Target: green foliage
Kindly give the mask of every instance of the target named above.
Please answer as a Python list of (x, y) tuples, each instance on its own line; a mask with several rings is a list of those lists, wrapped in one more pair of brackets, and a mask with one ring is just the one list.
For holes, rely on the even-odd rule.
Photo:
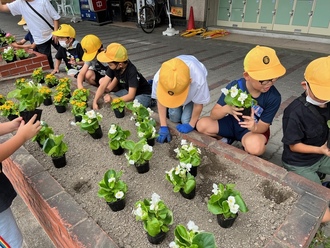
[(125, 154), (125, 156), (128, 161), (129, 165), (134, 165), (138, 166), (144, 164), (145, 162), (150, 160), (153, 154), (153, 148), (147, 144), (147, 143), (146, 139), (142, 139), (135, 143), (134, 141), (130, 140), (126, 140), (121, 143), (122, 147), (128, 150), (128, 153)]
[(159, 194), (153, 193), (151, 199), (146, 199), (135, 202), (135, 207), (133, 213), (136, 217), (136, 221), (142, 221), (144, 229), (150, 236), (154, 237), (161, 232), (165, 232), (165, 233), (169, 231), (169, 226), (173, 224), (173, 214), (171, 210), (165, 205), (165, 203), (161, 200)]
[(71, 113), (72, 112), (74, 116), (78, 116), (82, 115), (81, 116), (85, 114), (87, 107), (87, 103), (85, 101), (71, 100), (70, 99), (70, 103), (72, 107)]
[(2, 53), (2, 59), (8, 61), (12, 61), (14, 59), (15, 53), (14, 48), (9, 46), (10, 47), (5, 48), (3, 52)]
[(123, 112), (125, 108), (126, 104), (126, 102), (120, 98), (116, 98), (112, 100), (111, 105), (112, 110), (113, 110), (117, 109), (119, 112)]
[(330, 237), (327, 237), (322, 230), (323, 229), (319, 229), (316, 234), (314, 238), (309, 246), (309, 248), (322, 248), (320, 247), (326, 248), (330, 248)]
[(186, 247), (193, 248), (205, 247), (210, 248), (216, 248), (215, 239), (214, 235), (212, 233), (201, 231), (198, 230), (198, 226), (195, 225), (194, 222), (190, 221), (188, 223), (188, 230), (182, 225), (181, 224), (177, 225), (174, 231), (175, 239), (174, 243), (176, 244), (169, 247), (173, 247), (184, 248)]
[(98, 183), (100, 188), (98, 192), (98, 196), (105, 199), (106, 202), (114, 202), (121, 199), (125, 198), (125, 195), (127, 191), (127, 185), (124, 181), (120, 180), (121, 175), (122, 177), (122, 172), (116, 172), (115, 170), (109, 169), (105, 174), (103, 179)]
[(53, 129), (50, 127), (49, 127), (47, 123), (43, 121), (41, 121), (41, 125), (42, 127), (38, 133), (37, 134), (37, 135), (32, 138), (32, 141), (36, 141), (40, 143), (42, 146), (45, 142), (47, 138), (48, 139), (50, 134), (54, 134)]
[(14, 98), (19, 101), (19, 110), (20, 112), (25, 110), (29, 111), (33, 111), (34, 110), (42, 104), (45, 98), (44, 97), (40, 92), (39, 89), (41, 86), (40, 87), (32, 82), (29, 82), (29, 83), (21, 85), (21, 89), (16, 89), (12, 91), (7, 94), (7, 98)]
[(16, 56), (20, 58), (28, 58), (29, 57), (29, 53), (25, 51), (27, 50), (23, 49), (17, 49), (16, 52)]
[(30, 83), (24, 78), (19, 78), (15, 80), (15, 85), (17, 89), (21, 89), (23, 88), (25, 84)]
[(88, 101), (89, 93), (90, 95), (90, 90), (88, 89), (82, 88), (84, 89), (76, 89), (74, 90), (70, 99), (70, 101), (73, 100), (86, 102)]
[(123, 146), (122, 145), (122, 144), (130, 135), (131, 134), (129, 130), (122, 130), (122, 128), (116, 124), (112, 124), (110, 127), (108, 134), (109, 142), (109, 146), (111, 150), (116, 150)]
[(158, 136), (155, 126), (156, 128), (156, 124), (155, 120), (149, 117), (146, 117), (145, 119), (140, 122), (136, 122), (138, 136), (141, 138), (150, 139), (158, 137)]
[(187, 141), (183, 139), (182, 141), (181, 139), (181, 146), (177, 148), (174, 151), (177, 153), (176, 158), (178, 158), (180, 162), (187, 164), (190, 164), (195, 167), (200, 165), (201, 161), (201, 156), (200, 158), (201, 151), (200, 149), (196, 147), (191, 143), (188, 145)]
[(4, 95), (0, 94), (0, 105), (3, 105), (6, 101), (6, 97)]
[(145, 119), (150, 117), (150, 115), (154, 112), (149, 108), (147, 108), (143, 106), (143, 105), (138, 102), (138, 100), (134, 100), (133, 102), (128, 102), (126, 105), (127, 108), (132, 111), (133, 115), (133, 117), (131, 118), (135, 119), (136, 122), (141, 122)]
[(187, 194), (188, 194), (193, 191), (193, 190), (196, 186), (196, 181), (194, 176), (193, 176), (189, 173), (191, 166), (191, 164), (180, 163), (176, 168), (172, 168), (170, 171), (166, 171), (166, 177), (165, 177), (173, 186), (173, 190), (174, 192), (178, 192), (182, 189)]
[(51, 74), (47, 74), (44, 78), (45, 82), (47, 86), (52, 87), (58, 85), (59, 81), (57, 77), (55, 75)]
[(44, 81), (44, 76), (45, 78), (44, 73), (42, 67), (41, 67), (34, 69), (34, 71), (32, 73), (31, 77), (35, 83), (40, 83), (43, 79)]
[(11, 100), (6, 100), (3, 105), (0, 106), (0, 114), (3, 116), (8, 117), (10, 115), (19, 115), (19, 109), (18, 111), (19, 106), (18, 104)]
[(87, 111), (83, 116), (82, 114), (82, 120), (81, 122), (77, 122), (77, 125), (81, 127), (79, 128), (82, 130), (84, 130), (91, 134), (95, 133), (95, 132), (99, 127), (100, 126), (99, 123), (102, 119), (104, 117), (99, 113), (97, 111), (97, 113), (93, 110), (89, 110), (91, 111)]
[(245, 212), (249, 211), (239, 191), (235, 190), (235, 184), (228, 184), (224, 185), (219, 182), (219, 185), (213, 184), (213, 193), (210, 198), (207, 205), (208, 209), (211, 213), (216, 215), (223, 214), (225, 218), (235, 217), (238, 211)]
[(239, 107), (247, 108), (251, 107), (256, 104), (257, 104), (256, 100), (253, 99), (252, 96), (245, 91), (243, 92), (241, 89), (237, 88), (237, 85), (233, 85), (229, 90), (226, 88), (221, 89), (222, 93), (225, 94), (225, 98), (224, 100), (227, 105)]
[(68, 148), (67, 144), (63, 141), (64, 135), (59, 135), (49, 134), (49, 136), (45, 141), (43, 145), (43, 149), (45, 153), (49, 156), (54, 157), (60, 157), (64, 155), (67, 152)]

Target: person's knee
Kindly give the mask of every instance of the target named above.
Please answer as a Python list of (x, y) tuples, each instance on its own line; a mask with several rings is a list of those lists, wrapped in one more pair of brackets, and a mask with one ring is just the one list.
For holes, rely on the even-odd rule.
[(196, 130), (201, 133), (206, 133), (208, 125), (208, 122), (207, 118), (201, 118), (201, 119), (197, 121), (196, 126)]
[(169, 118), (172, 122), (176, 123), (180, 123), (181, 121), (181, 116), (177, 113), (173, 113), (169, 112)]
[(245, 151), (252, 155), (260, 156), (261, 155), (265, 152), (266, 148), (265, 142), (266, 144), (265, 137), (262, 135), (256, 135), (254, 134), (252, 135), (248, 133), (248, 136), (244, 135), (247, 137), (243, 137), (242, 142), (243, 148), (244, 146)]

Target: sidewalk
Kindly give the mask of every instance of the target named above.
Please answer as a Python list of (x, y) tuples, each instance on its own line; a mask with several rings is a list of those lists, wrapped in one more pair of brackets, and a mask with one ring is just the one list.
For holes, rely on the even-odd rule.
[[(204, 40), (199, 37), (184, 38), (177, 35), (172, 37), (163, 36), (162, 31), (166, 30), (166, 26), (159, 27), (151, 34), (146, 34), (133, 23), (116, 23), (103, 26), (94, 25), (90, 22), (81, 22), (77, 23), (70, 23), (77, 31), (77, 40), (81, 40), (86, 34), (94, 34), (100, 37), (105, 47), (112, 42), (119, 42), (127, 48), (129, 57), (147, 79), (151, 79), (160, 66), (162, 62), (181, 54), (191, 54), (197, 57), (208, 69), (208, 79), (211, 96), (211, 102), (204, 107), (202, 115), (208, 115), (221, 93), (220, 89), (229, 82), (242, 76), (243, 68), (243, 60), (247, 52), (257, 44), (273, 47), (276, 51), (282, 63), (287, 69), (286, 75), (278, 80), (275, 86), (282, 95), (282, 104), (271, 127), (271, 137), (265, 154), (261, 158), (281, 166), (282, 142), (281, 144), (282, 132), (281, 127), (283, 110), (291, 101), (302, 93), (300, 83), (303, 79), (303, 73), (308, 63), (318, 57), (328, 55), (330, 50), (330, 38), (328, 43), (324, 43), (324, 37), (321, 43), (314, 42), (317, 38), (299, 36), (300, 40), (293, 40), (291, 36), (281, 34), (273, 34), (279, 38), (267, 37), (262, 33), (251, 35), (244, 35), (235, 30), (228, 29), (232, 34), (221, 38)], [(52, 247), (52, 243), (22, 201), (18, 198), (14, 201), (13, 210), (25, 237), (26, 247)], [(0, 13), (1, 23), (0, 28), (13, 34), (18, 38), (22, 38), (25, 33), (17, 23), (21, 17), (14, 17), (6, 13)], [(60, 23), (69, 22), (71, 19), (63, 19)], [(182, 32), (185, 27), (174, 27)], [(238, 143), (234, 145), (239, 147)]]

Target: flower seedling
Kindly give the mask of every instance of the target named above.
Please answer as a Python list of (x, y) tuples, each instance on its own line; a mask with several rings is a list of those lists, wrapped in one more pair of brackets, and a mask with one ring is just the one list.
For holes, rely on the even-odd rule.
[(179, 148), (174, 149), (174, 151), (176, 154), (176, 158), (178, 158), (180, 162), (187, 164), (191, 164), (193, 166), (199, 166), (201, 162), (201, 156), (200, 158), (201, 152), (201, 150), (197, 147), (192, 144), (191, 142), (189, 145), (185, 139), (182, 139), (181, 142), (181, 146), (177, 147)]
[(225, 95), (225, 99), (224, 100), (227, 105), (239, 107), (247, 108), (251, 107), (257, 103), (256, 100), (253, 99), (251, 95), (246, 92), (241, 90), (242, 89), (237, 88), (237, 85), (235, 85), (230, 88), (230, 89), (225, 88), (221, 89), (222, 93)]
[(115, 124), (112, 124), (110, 127), (108, 134), (109, 142), (109, 146), (111, 150), (118, 150), (121, 146), (122, 148), (122, 144), (130, 135), (130, 131), (128, 130), (122, 130), (122, 129), (119, 125)]
[(123, 142), (122, 143), (122, 147), (128, 150), (128, 153), (124, 153), (129, 165), (133, 165), (137, 166), (145, 164), (146, 162), (150, 160), (153, 154), (153, 150), (152, 146), (148, 145), (146, 139), (142, 139), (137, 142), (135, 144), (135, 142), (131, 140), (127, 140)]

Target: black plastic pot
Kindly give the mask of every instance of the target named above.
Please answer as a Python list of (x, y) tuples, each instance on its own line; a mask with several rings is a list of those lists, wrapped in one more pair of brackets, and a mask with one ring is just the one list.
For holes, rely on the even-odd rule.
[(196, 194), (196, 186), (191, 192), (187, 194), (187, 192), (186, 194), (182, 188), (180, 191), (180, 193), (184, 198), (189, 199), (189, 200), (194, 198)]
[(138, 173), (141, 174), (148, 172), (150, 168), (149, 165), (149, 161), (146, 162), (146, 163), (139, 165), (141, 164), (135, 164), (135, 166), (137, 170)]
[(103, 137), (103, 133), (100, 125), (99, 128), (94, 131), (96, 132), (92, 133), (88, 133), (92, 136), (93, 139), (101, 139)]
[(115, 109), (114, 108), (115, 117), (118, 118), (123, 118), (125, 115), (125, 111), (124, 109), (121, 113), (119, 110)]
[(56, 168), (61, 168), (65, 166), (67, 162), (66, 163), (66, 158), (65, 153), (63, 156), (59, 157), (52, 157), (52, 159), (53, 163)]
[(166, 237), (166, 233), (165, 232), (161, 232), (155, 236), (154, 237), (150, 235), (147, 232), (147, 237), (148, 241), (152, 244), (159, 244), (163, 242), (163, 241)]
[(38, 120), (40, 121), (41, 119), (42, 109), (36, 109), (32, 111), (27, 111), (25, 110), (21, 112), (20, 111), (20, 116), (22, 116), (22, 117), (26, 124), (36, 113), (37, 115), (36, 121)]
[(112, 211), (116, 212), (124, 209), (125, 207), (125, 199), (121, 199), (119, 200), (118, 200), (114, 202), (107, 202), (107, 203), (111, 209)]
[(236, 217), (232, 217), (225, 219), (223, 215), (222, 214), (218, 214), (217, 216), (217, 220), (219, 225), (224, 228), (230, 228), (232, 226), (236, 219), (238, 215), (237, 213), (235, 216)]
[(121, 147), (120, 147), (116, 150), (112, 150), (113, 154), (116, 155), (122, 155), (124, 153), (124, 149)]

